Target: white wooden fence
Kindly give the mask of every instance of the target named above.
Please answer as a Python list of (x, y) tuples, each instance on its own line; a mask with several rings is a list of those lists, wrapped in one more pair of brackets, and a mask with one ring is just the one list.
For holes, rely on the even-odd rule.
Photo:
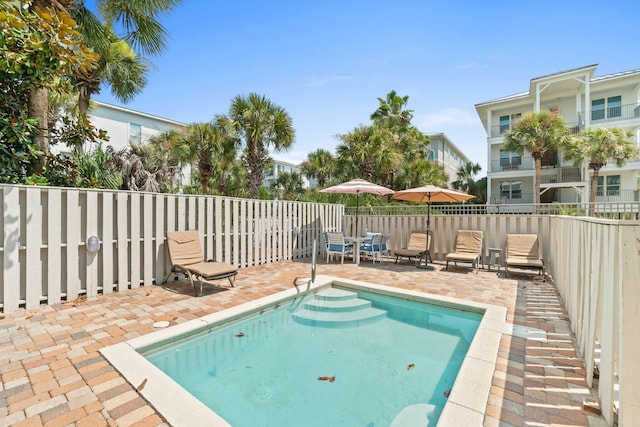
[[(55, 304), (64, 300), (71, 301), (82, 295), (90, 296), (161, 282), (169, 268), (164, 241), (165, 231), (195, 229), (200, 231), (206, 259), (213, 259), (242, 267), (310, 256), (313, 239), (320, 239), (322, 229), (338, 227), (344, 208), (340, 205), (254, 200), (222, 197), (177, 195), (26, 186), (0, 185), (0, 196), (3, 208), (0, 246), (0, 310), (6, 312), (16, 311), (19, 307), (37, 307), (40, 303)], [(86, 251), (85, 240), (93, 234), (101, 240), (101, 250), (96, 253)]]
[(614, 403), (618, 404), (618, 426), (640, 426), (640, 372), (638, 360), (640, 353), (640, 336), (638, 332), (640, 321), (640, 221), (612, 221), (570, 217), (551, 217), (549, 236), (550, 248), (549, 264), (556, 285), (565, 303), (580, 352), (584, 358), (588, 382), (591, 387), (594, 368), (599, 358), (599, 375), (598, 393), (604, 417), (611, 426), (614, 421)]
[[(344, 207), (339, 205), (255, 200), (208, 196), (195, 196), (0, 185), (3, 210), (0, 240), (0, 309), (5, 312), (76, 299), (80, 295), (92, 296), (160, 282), (168, 270), (164, 241), (165, 231), (199, 229), (206, 257), (242, 267), (310, 256), (314, 239), (321, 240), (321, 231), (340, 228), (350, 235), (361, 235), (367, 230), (391, 235), (391, 250), (405, 246), (411, 229), (426, 229), (426, 216), (360, 215), (359, 230), (355, 230), (355, 216), (344, 216)], [(433, 257), (441, 260), (452, 250), (457, 229), (484, 230), (486, 250), (491, 247), (503, 248), (507, 233), (538, 233), (547, 269), (563, 298), (586, 365), (589, 383), (598, 357), (600, 369), (599, 394), (605, 419), (612, 424), (614, 401), (619, 401), (619, 425), (640, 426), (640, 373), (636, 362), (640, 349), (640, 337), (637, 332), (640, 319), (640, 222), (542, 215), (431, 215), (430, 229), (434, 232)], [(84, 241), (91, 235), (99, 236), (103, 248), (97, 253), (87, 252)]]
[[(523, 215), (430, 215), (430, 229), (433, 233), (432, 254), (433, 259), (444, 260), (447, 253), (453, 252), (457, 230), (461, 229), (482, 230), (484, 234), (484, 241), (485, 257), (489, 248), (503, 248), (507, 233), (526, 233), (539, 234), (542, 254), (547, 254), (549, 250), (549, 242), (547, 238), (549, 231), (549, 221), (551, 217), (546, 215)], [(426, 216), (381, 215), (361, 216), (358, 221), (358, 231), (355, 230), (355, 216), (344, 216), (342, 223), (343, 230), (349, 235), (363, 235), (366, 231), (373, 232), (380, 232), (391, 236), (389, 243), (391, 250), (406, 247), (411, 230), (426, 230)]]

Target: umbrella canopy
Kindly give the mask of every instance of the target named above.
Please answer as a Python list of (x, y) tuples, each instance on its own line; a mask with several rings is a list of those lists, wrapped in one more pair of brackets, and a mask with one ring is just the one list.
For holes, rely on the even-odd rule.
[(458, 203), (473, 198), (475, 196), (453, 190), (446, 189), (431, 185), (425, 185), (427, 186), (418, 187), (405, 190), (399, 191), (393, 196), (394, 199), (418, 202), (425, 202), (429, 203), (434, 202), (443, 202)]
[[(428, 205), (427, 216), (427, 236), (429, 235), (430, 219), (430, 210), (432, 202), (441, 202), (458, 203), (472, 198), (476, 196), (431, 185), (425, 185), (427, 186), (418, 187), (396, 192), (393, 198), (399, 200), (427, 203)], [(429, 260), (425, 259), (425, 265)], [(426, 251), (430, 250), (427, 246)], [(427, 237), (427, 245), (429, 241)]]
[(382, 195), (394, 194), (394, 191), (390, 189), (367, 181), (362, 179), (353, 179), (353, 180), (340, 184), (320, 190), (320, 192), (330, 193), (351, 194), (356, 194), (356, 233), (358, 230), (358, 213), (359, 203), (358, 198), (360, 193), (366, 193)]

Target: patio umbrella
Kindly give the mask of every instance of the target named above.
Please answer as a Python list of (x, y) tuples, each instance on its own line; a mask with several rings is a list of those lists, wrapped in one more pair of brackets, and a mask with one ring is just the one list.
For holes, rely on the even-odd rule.
[[(399, 200), (427, 203), (428, 207), (427, 222), (427, 245), (429, 244), (430, 212), (432, 202), (440, 202), (459, 203), (474, 197), (476, 196), (431, 185), (425, 185), (427, 186), (417, 187), (396, 192), (393, 198)], [(433, 269), (427, 265), (429, 259), (425, 256), (425, 266), (421, 268)], [(427, 246), (426, 250), (428, 251), (429, 247)]]
[(331, 193), (352, 194), (356, 194), (356, 234), (358, 231), (358, 224), (359, 194), (362, 193), (366, 193), (382, 195), (394, 194), (394, 191), (390, 189), (367, 181), (362, 179), (353, 179), (353, 180), (340, 184), (320, 190), (320, 192)]

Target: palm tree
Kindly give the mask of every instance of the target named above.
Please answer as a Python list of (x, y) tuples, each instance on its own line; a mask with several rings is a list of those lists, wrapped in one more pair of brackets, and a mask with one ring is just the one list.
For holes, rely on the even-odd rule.
[(185, 137), (180, 143), (183, 147), (176, 148), (186, 154), (182, 159), (191, 162), (196, 161), (202, 194), (210, 194), (210, 179), (214, 180), (216, 187), (219, 187), (219, 180), (225, 180), (225, 171), (230, 168), (237, 154), (237, 137), (228, 119), (223, 116), (216, 116), (213, 121), (205, 123), (195, 123), (188, 125)]
[(535, 204), (539, 205), (540, 199), (541, 161), (547, 151), (555, 149), (565, 144), (570, 138), (570, 130), (565, 124), (564, 120), (555, 114), (545, 111), (537, 113), (531, 113), (527, 114), (517, 121), (513, 128), (505, 134), (503, 148), (505, 150), (515, 152), (522, 154), (525, 150), (529, 152), (533, 158), (535, 163)]
[(290, 200), (294, 201), (299, 200), (304, 191), (302, 177), (296, 172), (285, 172), (278, 175), (277, 179), (272, 184), (271, 191), (274, 196), (282, 200)]
[(322, 149), (318, 149), (308, 154), (307, 160), (302, 163), (301, 168), (302, 172), (309, 178), (315, 178), (319, 187), (324, 188), (328, 180), (331, 179), (334, 173), (335, 164), (335, 160), (332, 154), (328, 150)]
[(379, 106), (375, 112), (371, 116), (371, 120), (378, 124), (383, 124), (386, 126), (399, 127), (404, 128), (409, 126), (413, 116), (413, 110), (404, 109), (408, 103), (409, 96), (400, 97), (394, 89), (387, 94), (385, 99), (378, 98)]
[(582, 131), (579, 136), (568, 141), (564, 145), (564, 158), (567, 160), (573, 160), (576, 166), (582, 165), (584, 161), (588, 161), (588, 169), (593, 170), (593, 178), (591, 182), (591, 187), (589, 201), (592, 205), (595, 201), (599, 175), (602, 167), (606, 166), (608, 160), (612, 159), (618, 167), (622, 167), (629, 160), (636, 158), (638, 155), (638, 149), (632, 139), (634, 133), (624, 131), (618, 128), (595, 128)]
[(480, 164), (469, 161), (459, 168), (457, 172), (457, 178), (452, 184), (453, 188), (470, 194), (474, 194), (473, 191), (475, 187), (475, 183), (474, 178), (481, 170)]
[(444, 170), (444, 167), (428, 160), (424, 158), (417, 158), (407, 165), (398, 173), (397, 180), (397, 188), (403, 189), (428, 185), (434, 185), (440, 187), (446, 187), (449, 177)]
[(252, 92), (247, 96), (236, 96), (232, 101), (229, 112), (229, 116), (235, 128), (244, 139), (246, 147), (246, 155), (248, 172), (247, 179), (249, 194), (251, 198), (258, 198), (260, 194), (260, 188), (263, 180), (264, 166), (269, 156), (269, 147), (272, 146), (276, 152), (287, 151), (292, 145), (295, 138), (295, 131), (293, 127), (291, 118), (285, 109), (273, 103), (265, 97)]
[[(127, 1), (113, 0), (100, 0), (98, 4), (101, 16), (105, 17), (105, 25), (101, 25), (98, 18), (86, 7), (84, 0), (34, 0), (30, 5), (30, 10), (53, 10), (71, 15), (76, 21), (81, 32), (82, 39), (97, 52), (106, 52), (106, 47), (115, 41), (113, 37), (114, 33), (106, 28), (122, 28), (122, 39), (136, 51), (144, 55), (157, 55), (165, 49), (167, 34), (159, 19), (160, 14), (168, 12), (178, 4), (181, 0), (131, 0)], [(47, 155), (49, 151), (48, 130), (46, 116), (48, 109), (48, 90), (46, 86), (40, 86), (33, 89), (29, 95), (29, 108), (30, 116), (38, 120), (39, 128), (35, 138), (43, 152)], [(80, 85), (79, 89), (89, 95), (99, 84), (98, 79), (105, 77), (87, 70), (84, 83), (78, 78), (84, 73), (75, 73), (76, 78)], [(130, 69), (139, 71), (143, 70), (140, 62)]]

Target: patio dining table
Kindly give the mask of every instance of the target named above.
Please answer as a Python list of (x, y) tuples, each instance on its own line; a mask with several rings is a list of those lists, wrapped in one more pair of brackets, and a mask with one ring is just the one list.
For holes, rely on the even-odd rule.
[(366, 237), (354, 236), (353, 237), (349, 236), (345, 236), (344, 238), (345, 242), (350, 243), (354, 243), (354, 264), (355, 262), (358, 266), (360, 262), (360, 246), (366, 239)]

